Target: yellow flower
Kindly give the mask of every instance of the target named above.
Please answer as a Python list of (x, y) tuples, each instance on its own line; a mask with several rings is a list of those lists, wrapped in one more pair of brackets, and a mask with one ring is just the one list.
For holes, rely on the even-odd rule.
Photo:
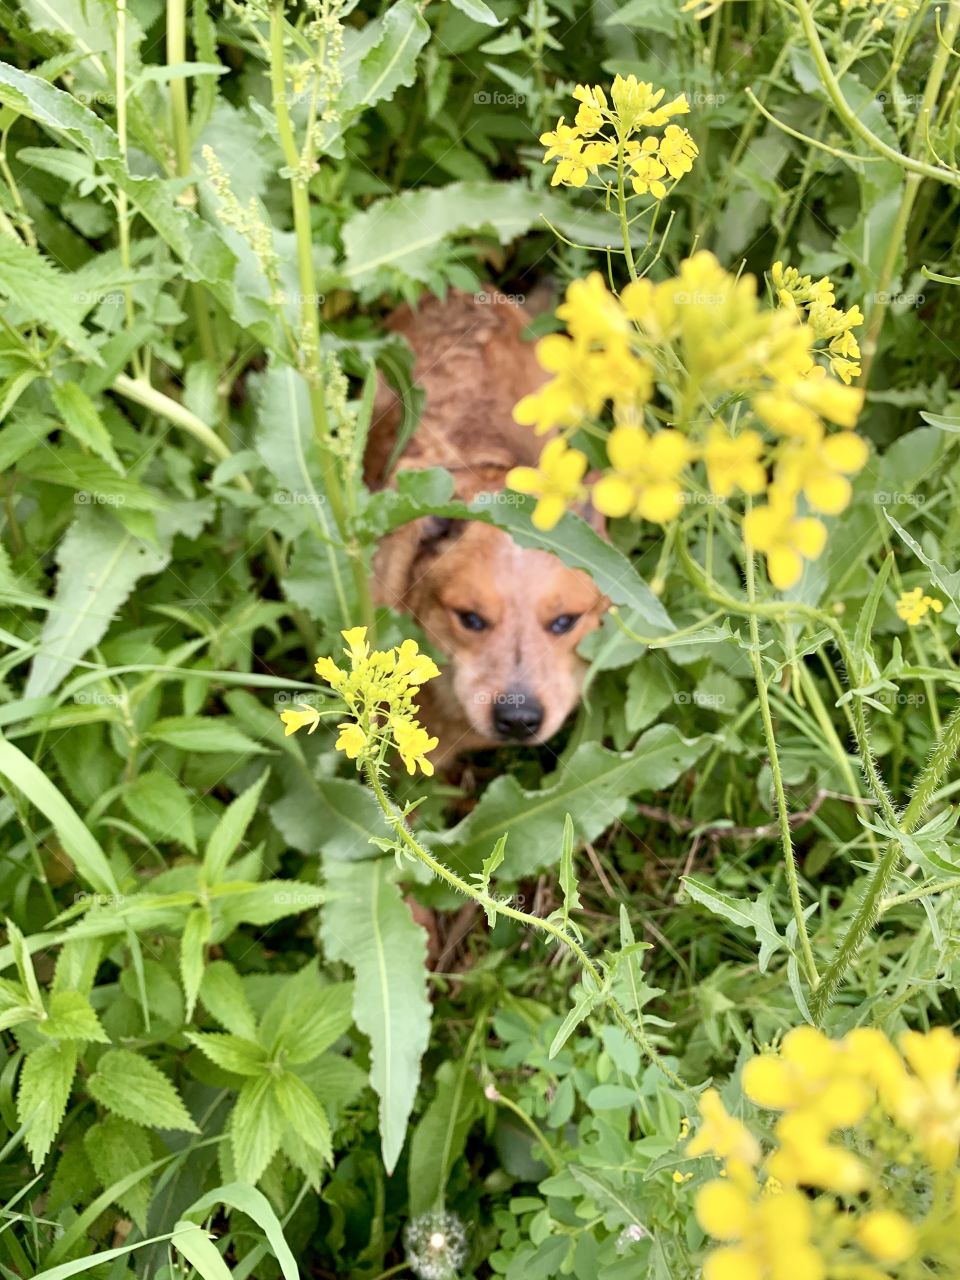
[(573, 281), (567, 288), (564, 301), (556, 309), (556, 315), (565, 325), (572, 338), (588, 347), (593, 345), (625, 347), (631, 334), (628, 319), (619, 301), (609, 290), (601, 273), (594, 271), (584, 279)]
[(695, 453), (681, 432), (667, 429), (650, 436), (643, 428), (624, 425), (614, 428), (607, 440), (607, 450), (612, 469), (595, 484), (591, 496), (594, 505), (602, 514), (613, 517), (629, 515), (656, 523), (667, 523), (678, 515), (683, 503), (683, 490), (678, 478)]
[(557, 158), (557, 166), (551, 179), (551, 185), (565, 184), (580, 187), (584, 186), (590, 173), (596, 173), (598, 165), (608, 163), (617, 152), (614, 143), (602, 142), (585, 143), (577, 127), (565, 125), (561, 117), (555, 130), (541, 134), (540, 141), (547, 149), (543, 159), (543, 164)]
[(694, 159), (699, 155), (699, 151), (687, 129), (674, 125), (668, 125), (659, 146), (659, 159), (675, 181), (692, 170)]
[(756, 431), (744, 430), (733, 436), (721, 422), (715, 422), (709, 430), (703, 452), (710, 489), (717, 497), (728, 498), (737, 487), (749, 495), (759, 494), (766, 486), (766, 470), (761, 460), (764, 446), (763, 438)]
[(308, 733), (312, 734), (320, 722), (320, 715), (316, 709), (301, 702), (301, 710), (288, 710), (280, 713), (281, 720), (285, 727), (285, 736), (290, 736), (302, 728), (309, 726)]
[(914, 1253), (917, 1243), (916, 1229), (899, 1213), (892, 1210), (876, 1210), (865, 1215), (857, 1229), (856, 1238), (863, 1248), (881, 1263), (896, 1264), (904, 1261)]
[(956, 1162), (960, 1145), (960, 1082), (957, 1077), (960, 1066), (960, 1041), (947, 1027), (939, 1027), (927, 1033), (907, 1032), (900, 1038), (901, 1049), (913, 1073), (907, 1076), (894, 1103), (894, 1117), (903, 1128), (915, 1136), (934, 1168), (945, 1171)]
[(611, 95), (614, 109), (624, 133), (628, 133), (638, 125), (653, 127), (661, 126), (674, 115), (689, 113), (689, 105), (683, 94), (661, 107), (658, 106), (665, 94), (665, 89), (654, 90), (651, 83), (639, 81), (633, 74), (625, 78), (617, 74), (612, 84)]
[(729, 1243), (708, 1255), (703, 1267), (703, 1280), (824, 1280), (826, 1272), (819, 1250), (812, 1243), (813, 1215), (807, 1198), (793, 1189), (771, 1196), (753, 1196), (745, 1188), (730, 1181), (715, 1180), (706, 1184), (696, 1196), (695, 1212), (702, 1228), (715, 1239)]
[(663, 199), (666, 195), (666, 188), (662, 180), (667, 171), (657, 154), (658, 140), (652, 136), (644, 139), (640, 147), (627, 159), (627, 163), (633, 171), (631, 182), (636, 195), (645, 195), (648, 191), (657, 199)]
[(330, 687), (337, 688), (342, 684), (346, 678), (345, 673), (341, 671), (331, 657), (319, 657), (315, 664), (315, 671)]
[(727, 1112), (717, 1090), (711, 1088), (704, 1091), (699, 1101), (702, 1122), (696, 1134), (687, 1147), (687, 1155), (691, 1157), (711, 1154), (722, 1160), (735, 1159), (751, 1166), (759, 1161), (761, 1152), (758, 1142), (742, 1122)]
[(438, 746), (438, 738), (429, 736), (426, 730), (414, 721), (404, 718), (394, 718), (391, 723), (398, 751), (409, 774), (413, 775), (417, 766), (429, 777), (434, 773), (434, 766), (425, 756)]
[(368, 656), (369, 650), (369, 645), (366, 639), (367, 628), (362, 625), (340, 632), (347, 643), (347, 651), (354, 667)]
[(805, 439), (793, 443), (782, 453), (777, 469), (777, 482), (790, 492), (802, 492), (813, 511), (836, 516), (848, 506), (852, 495), (852, 487), (848, 476), (862, 469), (870, 453), (865, 440), (852, 431), (846, 430), (825, 437), (822, 427), (818, 424), (815, 432)]
[(861, 389), (844, 386), (827, 376), (823, 369), (814, 369), (810, 376), (798, 381), (790, 387), (790, 393), (798, 401), (832, 423), (842, 427), (851, 428), (855, 426), (863, 405), (864, 393)]
[(895, 606), (898, 616), (910, 626), (915, 626), (923, 619), (930, 610), (937, 614), (941, 613), (944, 607), (942, 602), (937, 598), (924, 594), (922, 588), (918, 587), (910, 591), (904, 591), (898, 599)]
[(561, 437), (550, 441), (542, 451), (537, 468), (523, 466), (513, 468), (506, 477), (507, 486), (519, 492), (536, 496), (538, 501), (531, 518), (535, 527), (544, 530), (552, 529), (560, 520), (568, 505), (581, 499), (585, 493), (582, 481), (588, 461), (580, 451), (568, 447)]
[[(812, 1106), (785, 1114), (776, 1124), (774, 1131), (778, 1146), (769, 1158), (767, 1166), (771, 1175), (786, 1184), (816, 1187), (846, 1195), (856, 1194), (866, 1187), (868, 1180), (866, 1168), (856, 1156), (841, 1146), (832, 1145), (829, 1141), (831, 1124)], [(834, 1098), (841, 1096), (843, 1085), (834, 1092)]]
[(427, 681), (440, 675), (439, 669), (428, 655), (420, 653), (417, 642), (409, 638), (403, 641), (397, 651), (395, 672), (398, 677), (404, 677), (412, 688), (417, 689)]
[(794, 498), (772, 486), (768, 491), (769, 505), (754, 508), (744, 517), (743, 532), (748, 549), (764, 554), (771, 583), (779, 590), (786, 590), (796, 584), (803, 572), (803, 559), (814, 560), (821, 555), (826, 545), (827, 531), (820, 521), (812, 517), (797, 517)]
[(354, 721), (339, 723), (340, 734), (335, 743), (335, 748), (344, 752), (351, 759), (356, 759), (367, 746), (367, 737), (358, 723)]

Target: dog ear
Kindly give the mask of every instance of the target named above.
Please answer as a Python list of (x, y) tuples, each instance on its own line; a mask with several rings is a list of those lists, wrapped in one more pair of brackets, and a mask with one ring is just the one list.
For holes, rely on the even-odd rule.
[(405, 599), (418, 559), (425, 553), (442, 550), (444, 546), (462, 533), (467, 523), (463, 520), (434, 516), (428, 516), (400, 527), (383, 539), (374, 558), (374, 590), (377, 602), (401, 610), (405, 608)]

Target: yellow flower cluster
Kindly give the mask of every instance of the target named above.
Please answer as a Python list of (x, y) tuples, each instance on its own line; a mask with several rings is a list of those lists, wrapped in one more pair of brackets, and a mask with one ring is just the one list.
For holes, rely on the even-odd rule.
[[(339, 735), (334, 746), (360, 765), (367, 761), (380, 762), (384, 747), (393, 743), (410, 775), (418, 767), (429, 776), (435, 771), (428, 755), (439, 743), (416, 721), (417, 707), (413, 701), (423, 684), (439, 675), (439, 670), (430, 657), (420, 652), (416, 641), (407, 638), (400, 646), (384, 651), (370, 650), (365, 627), (356, 627), (341, 632), (348, 645), (344, 651), (350, 661), (350, 670), (344, 670), (329, 657), (318, 657), (315, 670), (344, 702), (352, 718), (338, 724)], [(312, 734), (322, 717), (315, 708), (301, 703), (301, 709), (281, 712), (286, 736), (306, 727)]]
[(816, 282), (809, 276), (800, 276), (799, 271), (778, 261), (772, 266), (771, 275), (774, 288), (781, 304), (788, 309), (798, 311), (813, 332), (815, 342), (825, 343), (824, 351), (828, 358), (831, 371), (847, 385), (860, 374), (860, 347), (851, 330), (864, 324), (864, 318), (858, 305), (843, 312), (835, 306), (834, 286), (827, 276)]
[(910, 591), (903, 591), (897, 601), (895, 607), (898, 616), (910, 626), (918, 625), (926, 616), (929, 610), (938, 615), (943, 611), (943, 602), (937, 598), (924, 594), (922, 588), (918, 587)]
[[(782, 289), (792, 303), (775, 311), (761, 305), (754, 276), (732, 276), (705, 250), (682, 262), (677, 277), (657, 284), (639, 278), (614, 296), (598, 272), (572, 283), (556, 314), (568, 331), (541, 339), (536, 354), (551, 380), (515, 405), (514, 419), (541, 434), (560, 433), (546, 445), (537, 468), (518, 467), (506, 478), (509, 486), (538, 498), (532, 521), (541, 529), (552, 529), (567, 507), (586, 498), (586, 455), (569, 445), (569, 437), (580, 428), (592, 430), (610, 407), (614, 424), (606, 442), (609, 466), (589, 491), (594, 507), (605, 515), (667, 523), (681, 514), (690, 466), (702, 461), (707, 486), (715, 498), (725, 502), (738, 491), (749, 498), (766, 495), (767, 502), (745, 512), (743, 532), (748, 548), (765, 556), (772, 585), (784, 590), (798, 581), (805, 562), (822, 554), (827, 534), (819, 515), (838, 515), (852, 499), (851, 477), (863, 467), (869, 455), (865, 441), (853, 431), (863, 401), (862, 393), (832, 378), (814, 360), (816, 333), (795, 297), (832, 302), (832, 284), (781, 271)], [(649, 430), (647, 408), (659, 383), (674, 405), (676, 425)], [(755, 425), (747, 425), (742, 414), (736, 431), (714, 414), (714, 405), (734, 397), (747, 398)], [(812, 514), (800, 512), (800, 498)]]
[[(781, 1112), (773, 1131), (775, 1146), (765, 1159), (759, 1142), (743, 1122), (727, 1113), (716, 1090), (706, 1090), (700, 1101), (702, 1123), (687, 1147), (688, 1156), (713, 1155), (723, 1163), (725, 1177), (706, 1183), (697, 1194), (696, 1215), (703, 1229), (721, 1245), (710, 1253), (703, 1268), (703, 1280), (827, 1280), (828, 1276), (878, 1280), (889, 1274), (884, 1268), (918, 1256), (960, 1265), (960, 1180), (954, 1180), (952, 1202), (931, 1208), (922, 1221), (912, 1223), (902, 1210), (904, 1185), (936, 1180), (956, 1169), (960, 1144), (960, 1040), (946, 1028), (902, 1035), (899, 1051), (881, 1031), (861, 1027), (837, 1042), (806, 1025), (787, 1033), (779, 1053), (758, 1055), (746, 1063), (742, 1077), (744, 1094), (758, 1106)], [(911, 1177), (889, 1176), (893, 1131), (898, 1166), (912, 1165)], [(855, 1132), (857, 1154), (834, 1139), (841, 1129)], [(837, 1197), (851, 1198), (842, 1207)]]
[[(577, 85), (573, 95), (579, 105), (573, 126), (565, 124), (562, 116), (555, 129), (542, 134), (539, 141), (546, 149), (544, 163), (557, 161), (550, 183), (583, 187), (591, 175), (597, 176), (600, 167), (616, 163), (629, 175), (635, 196), (650, 194), (659, 201), (668, 194), (663, 179), (669, 176), (674, 185), (691, 169), (699, 151), (687, 129), (667, 122), (673, 117), (689, 113), (689, 106), (683, 94), (661, 105), (666, 92), (631, 76), (616, 75), (608, 97), (600, 86)], [(665, 127), (662, 136), (647, 133), (641, 140), (635, 136), (640, 130)]]

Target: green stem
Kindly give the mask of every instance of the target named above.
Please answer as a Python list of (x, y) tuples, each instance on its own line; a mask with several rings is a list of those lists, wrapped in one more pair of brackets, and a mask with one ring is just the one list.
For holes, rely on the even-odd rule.
[[(320, 332), (318, 298), (313, 257), (313, 235), (307, 182), (313, 165), (312, 140), (309, 136), (302, 156), (298, 148), (287, 103), (287, 83), (284, 44), (284, 0), (272, 0), (270, 27), (270, 63), (273, 104), (279, 138), (289, 176), (300, 288), (300, 353), (294, 353), (307, 383), (311, 413), (325, 489), (339, 534), (347, 551), (361, 615), (373, 639), (375, 618), (367, 570), (362, 551), (349, 536), (349, 517), (337, 460), (330, 443), (330, 432), (320, 362)], [(339, 583), (339, 568), (331, 551), (331, 572)]]
[[(169, 84), (172, 130), (177, 175), (182, 178), (190, 177), (192, 165), (192, 151), (186, 77), (173, 77)], [(174, 69), (186, 62), (186, 0), (167, 0), (166, 43), (167, 66)], [(218, 359), (205, 293), (198, 281), (189, 284), (190, 307), (204, 357), (216, 366)], [(192, 186), (182, 191), (179, 200), (193, 204), (196, 200), (196, 189)]]
[[(811, 1013), (817, 1023), (821, 1023), (847, 972), (880, 913), (889, 884), (900, 862), (902, 847), (900, 840), (891, 839), (884, 857), (873, 873), (856, 913), (838, 947), (811, 1002)], [(894, 813), (893, 826), (903, 834), (910, 835), (922, 821), (944, 776), (960, 749), (960, 703), (958, 703), (948, 720), (938, 743), (916, 782), (910, 800), (899, 819)]]
[(555, 1174), (563, 1168), (562, 1162), (550, 1146), (545, 1136), (530, 1116), (516, 1103), (497, 1091), (497, 1103), (503, 1106), (518, 1118), (530, 1131), (543, 1151), (545, 1159)]
[[(494, 899), (480, 889), (461, 878), (431, 855), (414, 837), (393, 805), (384, 789), (375, 762), (367, 761), (364, 766), (365, 774), (386, 820), (407, 850), (436, 876), (458, 892), (471, 899), (487, 911), (503, 915), (552, 937), (572, 952), (598, 992), (604, 989), (603, 975), (576, 939), (550, 920), (529, 914)], [(602, 999), (619, 1024), (646, 1056), (677, 1088), (689, 1093), (689, 1086), (663, 1062), (646, 1036), (612, 994), (607, 993)]]
[[(752, 612), (748, 621), (751, 643), (749, 658), (753, 671), (774, 787), (781, 846), (791, 905), (797, 930), (802, 962), (811, 991), (817, 988), (819, 977), (806, 926), (793, 845), (788, 808), (777, 749), (766, 681), (762, 665), (758, 616)], [(746, 581), (748, 601), (753, 605), (756, 592), (754, 556), (749, 550), (746, 555)]]
[(632, 281), (637, 281), (638, 275), (633, 254), (627, 217), (627, 205), (625, 195), (624, 153), (624, 139), (618, 134), (617, 175), (617, 196), (620, 227), (627, 267)]
[[(844, 98), (842, 90), (821, 42), (812, 13), (809, 0), (795, 0), (797, 12), (823, 85), (837, 114), (851, 132), (862, 139), (874, 151), (897, 164), (908, 172), (960, 187), (960, 172), (919, 160), (885, 143), (862, 122)], [(951, 0), (951, 5), (959, 4), (960, 0)]]

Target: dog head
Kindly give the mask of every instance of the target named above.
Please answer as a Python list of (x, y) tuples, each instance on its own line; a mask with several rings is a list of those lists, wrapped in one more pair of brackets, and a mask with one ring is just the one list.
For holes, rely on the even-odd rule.
[(561, 726), (579, 699), (586, 665), (576, 652), (582, 638), (597, 627), (609, 603), (586, 573), (568, 568), (552, 553), (519, 547), (504, 531), (479, 522), (426, 518), (391, 536), (382, 546), (376, 569), (385, 601), (412, 614), (436, 647), (451, 659), (441, 679), (447, 688), (434, 694), (442, 698), (444, 719), (462, 721), (463, 747), (548, 740)]

